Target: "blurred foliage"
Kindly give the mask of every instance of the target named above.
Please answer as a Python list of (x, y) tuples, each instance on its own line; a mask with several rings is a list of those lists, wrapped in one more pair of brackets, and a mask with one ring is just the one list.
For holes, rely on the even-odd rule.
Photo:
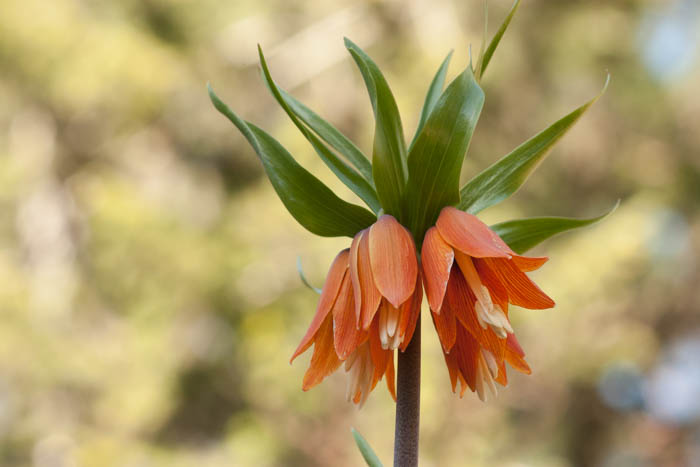
[[(345, 400), (341, 373), (307, 394), (299, 390), (308, 357), (291, 367), (286, 363), (312, 316), (316, 295), (301, 285), (294, 265), (300, 255), (315, 286), (346, 239), (315, 239), (295, 223), (276, 198), (250, 148), (209, 103), (204, 85), (208, 80), (239, 113), (274, 134), (314, 173), (349, 199), (349, 191), (336, 182), (266, 91), (255, 63), (257, 41), (264, 46), (277, 80), (369, 151), (373, 121), (362, 83), (343, 47), (342, 36), (351, 37), (380, 63), (395, 93), (410, 138), (431, 75), (451, 47), (456, 50), (449, 80), (467, 63), (468, 44), (478, 51), (483, 19), (482, 2), (450, 0), (289, 2), (6, 0), (0, 3), (0, 428), (1, 466), (361, 465), (349, 432), (355, 425), (387, 461), (391, 455), (394, 404), (386, 392), (378, 389), (359, 413)], [(613, 78), (609, 89), (511, 203), (483, 212), (488, 222), (533, 215), (598, 215), (622, 197), (620, 209), (600, 226), (551, 241), (537, 249), (552, 259), (535, 280), (559, 302), (554, 310), (512, 313), (534, 375), (516, 376), (496, 401), (483, 404), (474, 396), (454, 397), (433, 331), (426, 324), (421, 457), (423, 465), (696, 465), (700, 455), (700, 310), (698, 254), (700, 247), (700, 74), (697, 67), (700, 9), (694, 0), (530, 1), (521, 6), (485, 76), (486, 103), (464, 169), (464, 180), (599, 91), (608, 70)], [(493, 0), (489, 16), (493, 32), (511, 2)]]

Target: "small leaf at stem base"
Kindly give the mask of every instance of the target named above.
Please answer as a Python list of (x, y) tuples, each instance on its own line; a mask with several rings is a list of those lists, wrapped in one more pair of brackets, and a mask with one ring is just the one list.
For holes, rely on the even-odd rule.
[(383, 467), (378, 457), (374, 452), (370, 445), (358, 431), (353, 428), (352, 427), (351, 431), (357, 445), (365, 461), (369, 467)]

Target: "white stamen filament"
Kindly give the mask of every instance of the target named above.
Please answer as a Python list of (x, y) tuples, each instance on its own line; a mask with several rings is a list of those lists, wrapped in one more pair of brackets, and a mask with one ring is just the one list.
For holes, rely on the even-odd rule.
[[(494, 398), (497, 394), (497, 390), (494, 379), (498, 374), (498, 369), (493, 354), (486, 350), (482, 349), (477, 358), (476, 385), (476, 389), (478, 396), (482, 402), (486, 402), (488, 398), (486, 387)], [(495, 372), (491, 365), (495, 365)], [(492, 359), (492, 363), (487, 362)]]
[(399, 319), (399, 310), (393, 307), (388, 307), (387, 328), (387, 333), (390, 337), (395, 335)]
[(488, 350), (482, 348), (481, 352), (485, 360), (491, 374), (495, 379), (498, 375), (499, 371), (497, 362), (492, 352)]
[(356, 352), (352, 352), (345, 361), (345, 370), (346, 372), (350, 370), (354, 364), (357, 359), (358, 355), (358, 353)]
[(349, 402), (352, 401), (357, 393), (361, 392), (358, 408), (362, 407), (367, 399), (370, 391), (374, 372), (374, 367), (367, 341), (352, 353), (345, 362), (345, 370), (347, 374), (346, 398)]
[(488, 325), (496, 334), (499, 338), (506, 338), (508, 332), (514, 332), (505, 314), (500, 306), (493, 303), (491, 295), (487, 287), (483, 285), (475, 268), (471, 257), (465, 255), (464, 260), (459, 262), (460, 268), (469, 286), (476, 298), (475, 310), (478, 322), (483, 329), (486, 329)]
[(379, 311), (379, 333), (382, 349), (397, 349), (403, 340), (403, 337), (397, 332), (400, 315), (400, 310), (392, 306), (385, 304), (381, 304)]
[(379, 334), (381, 345), (383, 349), (387, 349), (389, 345), (389, 338), (387, 330), (387, 320), (388, 316), (385, 310), (385, 307), (380, 305), (379, 314)]

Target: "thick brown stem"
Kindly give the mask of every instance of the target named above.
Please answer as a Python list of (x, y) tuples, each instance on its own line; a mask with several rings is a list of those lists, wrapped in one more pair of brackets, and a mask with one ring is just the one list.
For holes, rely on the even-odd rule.
[(421, 323), (419, 318), (412, 339), (405, 352), (398, 352), (397, 397), (395, 431), (394, 460), (394, 467), (417, 467), (418, 463), (419, 422), (420, 404), (420, 367), (421, 345)]

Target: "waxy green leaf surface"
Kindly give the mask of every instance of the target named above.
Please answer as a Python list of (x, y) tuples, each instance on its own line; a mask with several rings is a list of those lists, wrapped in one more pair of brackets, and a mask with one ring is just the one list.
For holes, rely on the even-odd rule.
[(314, 234), (327, 237), (342, 236), (352, 237), (359, 231), (374, 223), (376, 217), (366, 209), (347, 202), (338, 197), (319, 180), (299, 165), (281, 144), (263, 130), (239, 117), (225, 104), (216, 95), (209, 86), (209, 95), (215, 107), (237, 127), (255, 150), (261, 161), (268, 177), (278, 195), (287, 209), (300, 224)]
[(280, 93), (285, 102), (298, 118), (300, 119), (322, 139), (342, 155), (358, 170), (365, 180), (373, 186), (374, 182), (372, 176), (372, 167), (370, 162), (364, 154), (355, 144), (332, 125), (284, 90), (278, 87)]
[(543, 241), (553, 236), (563, 232), (588, 226), (598, 222), (602, 220), (614, 212), (619, 205), (619, 201), (614, 207), (604, 214), (593, 218), (581, 219), (558, 217), (539, 217), (508, 221), (490, 226), (512, 250), (519, 254), (523, 254)]
[(373, 450), (370, 445), (362, 435), (356, 430), (353, 427), (351, 430), (354, 439), (365, 461), (369, 467), (382, 467), (382, 464), (378, 457)]
[(312, 145), (317, 153), (326, 164), (342, 182), (356, 194), (376, 213), (381, 208), (374, 189), (359, 173), (349, 166), (332, 151), (315, 135), (309, 130), (303, 124), (292, 110), (287, 104), (275, 82), (272, 78), (261, 48), (258, 48), (263, 74), (263, 78), (275, 98), (289, 116), (293, 122), (306, 138)]
[(435, 75), (429, 87), (421, 112), (418, 124), (412, 141), (409, 147), (409, 153), (415, 142), (438, 101), (442, 93), (446, 76), (453, 51), (450, 51), (442, 63)]
[(345, 45), (355, 61), (364, 79), (372, 105), (375, 117), (375, 130), (372, 161), (373, 177), (379, 200), (387, 213), (402, 219), (402, 196), (407, 177), (406, 156), (406, 149), (401, 121), (395, 100), (386, 80), (377, 66), (367, 54), (350, 40), (346, 38)]
[(480, 81), (494, 53), (520, 4), (520, 0), (516, 0), (511, 8), (509, 13), (488, 46), (480, 56), (477, 66), (476, 75), (479, 81)]
[(544, 159), (557, 141), (565, 134), (603, 93), (607, 87), (607, 79), (605, 86), (599, 95), (559, 120), (538, 134), (519, 146), (510, 153), (475, 177), (462, 188), (458, 208), (473, 214), (502, 201), (517, 191), (530, 175)]
[(461, 167), (484, 102), (484, 94), (469, 67), (450, 84), (437, 102), (408, 157), (409, 180), (406, 190), (406, 210), (408, 226), (416, 238), (422, 238), (427, 228), (434, 224), (441, 209), (445, 206), (457, 204), (460, 200), (459, 189), (459, 182)]

